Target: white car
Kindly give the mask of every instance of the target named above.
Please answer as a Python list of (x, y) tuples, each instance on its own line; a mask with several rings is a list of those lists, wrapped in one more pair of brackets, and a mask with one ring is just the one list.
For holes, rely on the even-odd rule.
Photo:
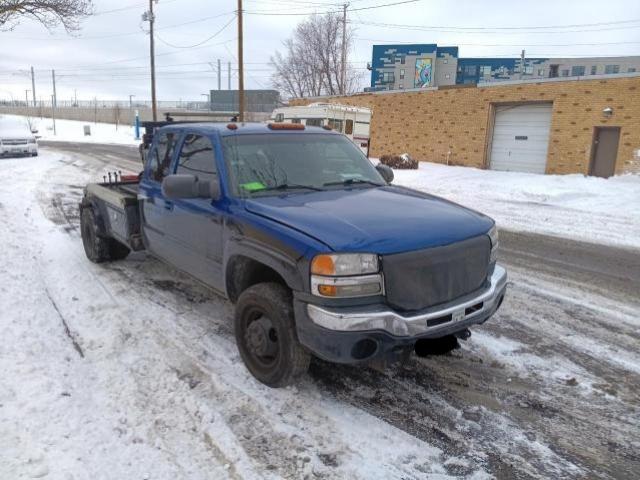
[(7, 121), (7, 119), (0, 119), (0, 156), (16, 156), (23, 155), (38, 156), (38, 147), (37, 140), (34, 135), (35, 132), (31, 132), (27, 124), (13, 121)]

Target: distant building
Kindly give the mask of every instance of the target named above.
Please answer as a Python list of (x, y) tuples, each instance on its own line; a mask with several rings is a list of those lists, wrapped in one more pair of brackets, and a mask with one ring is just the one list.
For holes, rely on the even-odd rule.
[(371, 84), (367, 91), (396, 90), (434, 87), (459, 84), (473, 84), (511, 80), (529, 80), (538, 78), (577, 77), (608, 74), (629, 73), (640, 71), (640, 56), (576, 58), (525, 58), (524, 65), (521, 58), (458, 58), (458, 47), (441, 47), (435, 44), (373, 45), (371, 72)]
[[(270, 113), (276, 108), (281, 105), (279, 92), (275, 90), (245, 90), (245, 109), (249, 112), (266, 112)], [(237, 112), (239, 107), (238, 90), (210, 90), (210, 108), (213, 111), (230, 112)]]

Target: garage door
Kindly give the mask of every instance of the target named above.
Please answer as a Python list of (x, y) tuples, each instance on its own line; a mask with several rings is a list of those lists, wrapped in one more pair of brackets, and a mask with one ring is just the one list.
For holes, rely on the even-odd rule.
[(552, 111), (552, 104), (537, 104), (533, 105), (501, 106), (496, 109), (493, 137), (490, 160), (490, 168), (496, 170), (512, 171), (536, 173), (545, 173), (546, 162)]

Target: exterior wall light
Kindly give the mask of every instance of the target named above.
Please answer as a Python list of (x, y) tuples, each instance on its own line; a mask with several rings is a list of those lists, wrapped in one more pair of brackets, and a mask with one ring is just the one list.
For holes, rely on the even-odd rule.
[(610, 117), (612, 116), (614, 111), (613, 110), (611, 107), (605, 107), (602, 112), (605, 117)]

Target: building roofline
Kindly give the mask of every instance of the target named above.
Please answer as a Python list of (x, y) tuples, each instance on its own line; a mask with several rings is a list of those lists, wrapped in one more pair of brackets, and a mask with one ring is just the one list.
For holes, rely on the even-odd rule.
[(630, 73), (606, 74), (575, 76), (563, 77), (545, 78), (525, 79), (507, 80), (503, 80), (492, 82), (481, 82), (476, 85), (477, 88), (488, 88), (506, 85), (540, 83), (550, 83), (570, 81), (582, 81), (597, 80), (610, 79), (625, 78), (640, 77), (640, 72), (632, 72)]
[(529, 84), (550, 83), (576, 81), (607, 80), (629, 78), (640, 78), (640, 72), (631, 72), (633, 73), (605, 74), (571, 77), (542, 78), (515, 80), (508, 80), (492, 82), (485, 82), (477, 84), (467, 84), (449, 85), (438, 87), (417, 88), (393, 90), (374, 91), (366, 92), (356, 92), (352, 94), (340, 95), (331, 95), (311, 97), (304, 97), (301, 99), (310, 100), (317, 100), (343, 98), (368, 95), (381, 95), (409, 93), (468, 88), (497, 88), (501, 86), (505, 86), (521, 84)]

